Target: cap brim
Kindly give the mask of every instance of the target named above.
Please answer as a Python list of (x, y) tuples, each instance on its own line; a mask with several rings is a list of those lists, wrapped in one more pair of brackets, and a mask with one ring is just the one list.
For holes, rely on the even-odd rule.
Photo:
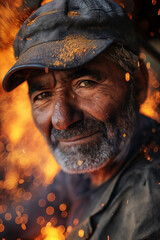
[(47, 68), (55, 70), (65, 70), (81, 66), (88, 62), (102, 52), (102, 51), (113, 43), (113, 39), (102, 39), (92, 40), (82, 37), (74, 38), (68, 37), (61, 41), (56, 41), (48, 42), (33, 46), (26, 51), (20, 56), (18, 60), (8, 72), (3, 80), (3, 88), (8, 92), (12, 90), (26, 80), (24, 74), (22, 74), (22, 70), (30, 68)]

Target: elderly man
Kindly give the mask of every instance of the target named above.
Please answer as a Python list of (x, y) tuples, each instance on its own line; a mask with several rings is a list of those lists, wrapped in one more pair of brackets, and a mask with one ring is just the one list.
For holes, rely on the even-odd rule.
[(146, 98), (148, 74), (142, 61), (138, 58), (139, 52), (136, 37), (129, 19), (124, 9), (112, 0), (54, 0), (40, 8), (30, 16), (22, 26), (15, 40), (14, 48), (17, 61), (4, 78), (3, 86), (6, 91), (10, 91), (27, 79), (29, 89), (29, 94), (34, 122), (44, 137), (53, 155), (63, 170), (57, 178), (56, 182), (61, 186), (61, 195), (70, 202), (70, 210), (65, 226), (73, 225), (73, 221), (76, 217), (78, 224), (68, 236), (67, 239), (118, 240), (160, 240), (160, 188), (159, 183), (160, 179), (159, 160), (159, 125), (155, 121), (139, 114), (139, 108)]

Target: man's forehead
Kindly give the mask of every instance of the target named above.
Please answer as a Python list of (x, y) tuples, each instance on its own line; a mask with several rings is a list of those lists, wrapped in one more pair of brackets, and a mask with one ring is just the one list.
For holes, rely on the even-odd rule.
[[(91, 61), (80, 67), (74, 68), (68, 70), (64, 70), (42, 69), (31, 69), (26, 73), (28, 74), (27, 79), (29, 85), (38, 83), (39, 82), (44, 82), (46, 83), (52, 81), (57, 81), (57, 77), (55, 76), (59, 76), (60, 80), (65, 82), (65, 81), (69, 82), (67, 81), (75, 79), (85, 76), (92, 76), (98, 79), (102, 76), (107, 68), (109, 61), (103, 57), (97, 57), (97, 58)], [(104, 61), (102, 62), (108, 63), (108, 64), (105, 64), (105, 70), (103, 67), (101, 63), (101, 59)]]

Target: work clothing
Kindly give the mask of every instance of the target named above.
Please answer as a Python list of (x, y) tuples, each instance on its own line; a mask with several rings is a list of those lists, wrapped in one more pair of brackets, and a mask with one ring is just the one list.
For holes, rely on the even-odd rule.
[[(5, 213), (0, 215), (6, 229), (0, 235), (0, 237), (9, 240), (20, 238), (24, 240), (33, 240), (36, 236), (40, 235), (40, 229), (50, 221), (55, 227), (63, 224), (65, 227), (72, 226), (73, 228), (72, 232), (67, 236), (67, 240), (89, 239), (92, 240), (160, 240), (160, 152), (159, 148), (160, 138), (160, 125), (155, 121), (140, 114), (136, 128), (136, 132), (131, 140), (127, 156), (122, 166), (119, 170), (112, 178), (105, 182), (101, 186), (96, 187), (91, 184), (91, 180), (88, 174), (70, 175), (61, 171), (54, 180), (53, 184), (49, 185), (47, 189), (40, 187), (32, 193), (32, 197), (30, 201), (25, 201), (14, 203), (14, 208), (8, 209), (12, 214), (12, 220), (6, 222)], [(14, 222), (17, 215), (15, 208), (20, 205), (24, 206), (22, 216), (28, 213), (28, 220), (26, 224), (26, 230), (22, 230), (21, 225)], [(47, 207), (54, 207), (54, 213), (50, 215), (47, 214)], [(49, 201), (48, 194), (51, 193), (55, 194), (53, 201)], [(63, 210), (59, 208), (60, 204), (65, 204), (66, 208)], [(40, 216), (45, 221), (40, 223)]]

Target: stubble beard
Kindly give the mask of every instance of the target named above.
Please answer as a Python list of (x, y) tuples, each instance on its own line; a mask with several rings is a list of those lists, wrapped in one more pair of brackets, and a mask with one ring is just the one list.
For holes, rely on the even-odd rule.
[[(53, 155), (56, 160), (64, 171), (70, 173), (82, 173), (91, 172), (99, 169), (103, 167), (108, 164), (110, 160), (115, 158), (125, 147), (130, 139), (133, 133), (135, 125), (137, 114), (138, 113), (136, 101), (133, 93), (131, 93), (127, 103), (123, 108), (119, 110), (121, 113), (119, 117), (113, 116), (105, 123), (93, 118), (89, 118), (77, 123), (73, 124), (66, 130), (58, 130), (52, 127), (48, 144)], [(70, 139), (74, 137), (86, 134), (92, 134), (93, 132), (97, 132), (101, 133), (101, 137), (97, 137), (97, 141), (92, 141), (86, 144), (80, 144), (69, 146), (62, 147), (59, 143), (58, 139)]]

